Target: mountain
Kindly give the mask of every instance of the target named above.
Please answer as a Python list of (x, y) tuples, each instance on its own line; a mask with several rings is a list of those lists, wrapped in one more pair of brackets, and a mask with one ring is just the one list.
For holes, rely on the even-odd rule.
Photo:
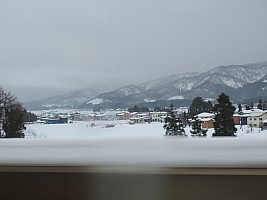
[[(175, 101), (188, 99), (189, 101), (198, 96), (209, 99), (216, 99), (221, 92), (228, 94), (233, 101), (241, 100), (239, 98), (250, 98), (255, 95), (259, 95), (263, 92), (260, 88), (264, 88), (264, 82), (260, 80), (267, 76), (267, 62), (259, 62), (261, 63), (256, 63), (241, 65), (219, 66), (203, 73), (189, 73), (173, 75), (154, 80), (136, 85), (129, 85), (108, 93), (104, 93), (96, 97), (98, 99), (102, 99), (106, 102), (109, 102), (108, 105), (99, 103), (98, 106), (102, 105), (104, 109), (107, 106), (117, 104), (122, 104), (126, 107), (136, 104), (150, 104), (161, 101)], [(92, 106), (89, 100), (86, 105), (89, 107)], [(250, 92), (246, 92), (250, 88), (255, 88)]]
[(258, 63), (254, 63), (242, 65), (219, 66), (203, 73), (191, 73), (177, 74), (168, 76), (136, 85), (127, 85), (112, 91), (111, 92), (99, 93), (90, 89), (88, 90), (82, 90), (64, 95), (57, 96), (49, 98), (37, 103), (44, 105), (61, 104), (77, 106), (79, 104), (78, 108), (96, 108), (100, 109), (111, 108), (127, 108), (136, 105), (141, 105), (151, 107), (159, 105), (169, 105), (171, 101), (176, 106), (188, 106), (194, 97), (200, 96), (207, 99), (217, 99), (218, 95), (223, 92), (230, 96), (231, 101), (238, 101), (253, 98), (257, 96), (264, 98), (267, 98), (267, 62), (260, 62)]
[(53, 107), (61, 107), (68, 108), (75, 107), (83, 103), (89, 99), (91, 99), (100, 94), (101, 93), (91, 88), (87, 88), (87, 89), (80, 90), (69, 93), (63, 95), (59, 95), (50, 97), (43, 100), (37, 101), (33, 101), (24, 103), (24, 105), (27, 109), (31, 110), (38, 109), (47, 109)]

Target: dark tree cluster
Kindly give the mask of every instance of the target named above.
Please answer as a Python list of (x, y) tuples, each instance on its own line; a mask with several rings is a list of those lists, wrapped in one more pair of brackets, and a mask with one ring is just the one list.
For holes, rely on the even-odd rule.
[(195, 98), (194, 98), (189, 108), (188, 113), (189, 111), (189, 115), (192, 119), (195, 115), (202, 113), (203, 112), (211, 112), (213, 107), (212, 103), (209, 101), (203, 101), (205, 100), (201, 97), (197, 97)]
[(264, 101), (260, 98), (258, 101), (258, 102), (255, 107), (253, 102), (249, 103), (246, 103), (245, 108), (246, 110), (250, 110), (255, 108), (263, 110), (267, 110), (267, 102), (265, 99)]
[(263, 106), (263, 110), (267, 110), (267, 102), (266, 99), (263, 103), (262, 108)]
[(198, 136), (204, 136), (208, 135), (205, 133), (207, 133), (207, 129), (203, 129), (202, 127), (202, 123), (201, 122), (198, 118), (194, 118), (191, 122), (192, 126), (192, 130), (190, 130), (191, 133), (193, 137)]
[(24, 110), (25, 110), (22, 106), (10, 92), (5, 92), (5, 90), (1, 88), (0, 89), (0, 120), (1, 130), (0, 128), (1, 133), (1, 137), (12, 138), (23, 138), (24, 136), (23, 129), (24, 131)]
[(215, 134), (214, 132), (213, 136), (235, 136), (235, 134), (234, 134), (237, 130), (235, 127), (233, 117), (234, 112), (236, 108), (233, 106), (229, 99), (229, 98), (230, 97), (223, 93), (222, 92), (220, 96), (219, 94), (219, 98), (217, 100), (218, 102), (219, 103), (214, 105), (213, 111), (215, 114), (215, 120), (214, 124)]
[(257, 108), (263, 110), (267, 110), (267, 102), (265, 99), (264, 101), (261, 99), (259, 99), (257, 106)]
[(167, 117), (165, 119), (165, 123), (163, 127), (166, 131), (165, 136), (186, 136), (185, 129), (184, 131), (184, 126), (181, 118), (177, 117), (176, 115), (174, 106), (171, 103), (170, 109), (169, 109)]
[(155, 112), (159, 112), (168, 111), (168, 110), (167, 106), (166, 108), (163, 108), (159, 106), (155, 106), (153, 110)]
[(34, 113), (28, 112), (27, 111), (25, 108), (23, 111), (23, 122), (33, 122), (37, 121), (37, 117)]
[(141, 106), (143, 107), (137, 107), (139, 106), (135, 105), (127, 110), (130, 112), (149, 112), (149, 109), (147, 107)]

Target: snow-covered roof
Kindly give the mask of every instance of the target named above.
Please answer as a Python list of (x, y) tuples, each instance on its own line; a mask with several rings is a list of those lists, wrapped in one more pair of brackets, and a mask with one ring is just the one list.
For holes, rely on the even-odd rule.
[(212, 118), (199, 118), (200, 121), (205, 122), (213, 120)]
[(130, 113), (130, 115), (136, 115), (137, 113), (138, 112), (134, 112)]
[(257, 117), (261, 116), (267, 112), (260, 110), (256, 110), (258, 111), (251, 111), (253, 112), (247, 115), (249, 117)]
[(144, 113), (141, 113), (137, 114), (137, 116), (147, 116), (149, 114)]
[(239, 114), (234, 114), (233, 116), (237, 117), (241, 116)]
[(212, 113), (203, 112), (203, 113), (198, 114), (197, 117), (200, 118), (210, 118), (214, 116), (214, 114)]
[(250, 110), (242, 110), (242, 113), (245, 114), (251, 114), (253, 112)]

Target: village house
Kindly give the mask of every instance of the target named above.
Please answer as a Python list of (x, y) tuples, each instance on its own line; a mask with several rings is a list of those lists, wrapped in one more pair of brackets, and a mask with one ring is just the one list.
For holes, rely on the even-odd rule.
[(117, 116), (117, 120), (130, 120), (131, 116), (132, 115), (128, 112), (121, 112), (123, 113), (118, 113)]
[(262, 128), (263, 126), (263, 121), (267, 119), (267, 111), (264, 111), (259, 109), (255, 109), (249, 114), (247, 114), (247, 125), (252, 128)]
[(214, 128), (214, 125), (213, 125), (215, 114), (213, 113), (209, 113), (203, 112), (205, 113), (201, 113), (195, 116), (202, 122), (202, 128)]
[(240, 125), (241, 121), (241, 116), (238, 114), (234, 114), (233, 117), (235, 126), (236, 125)]
[(248, 125), (248, 119), (247, 121), (248, 115), (249, 117), (252, 112), (251, 110), (250, 110), (243, 110), (240, 114), (240, 125)]
[(167, 116), (167, 112), (163, 111), (164, 112), (150, 112), (150, 118), (152, 122), (164, 122), (164, 120)]
[(131, 113), (131, 116), (129, 120), (131, 124), (132, 122), (132, 124), (135, 123), (142, 123), (149, 122), (151, 118), (150, 117), (149, 113), (139, 113), (133, 112), (135, 113)]
[(265, 120), (263, 120), (263, 124), (262, 128), (266, 130), (267, 130), (267, 119)]

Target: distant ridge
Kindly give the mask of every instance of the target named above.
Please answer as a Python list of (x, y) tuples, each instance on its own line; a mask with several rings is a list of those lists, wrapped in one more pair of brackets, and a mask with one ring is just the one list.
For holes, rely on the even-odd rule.
[(158, 79), (135, 85), (130, 85), (124, 86), (113, 91), (99, 94), (97, 91), (89, 90), (82, 90), (64, 95), (49, 98), (39, 102), (39, 104), (46, 105), (53, 103), (58, 105), (71, 104), (75, 107), (80, 108), (93, 108), (97, 107), (102, 109), (109, 108), (126, 108), (136, 104), (144, 105), (152, 107), (156, 105), (168, 105), (171, 101), (180, 102), (182, 106), (190, 103), (192, 99), (198, 96), (209, 99), (216, 99), (221, 92), (224, 92), (229, 95), (232, 101), (238, 101), (255, 98), (259, 96), (267, 98), (267, 61), (264, 62), (252, 63), (241, 65), (220, 66), (207, 71), (203, 73), (193, 73), (175, 74)]

